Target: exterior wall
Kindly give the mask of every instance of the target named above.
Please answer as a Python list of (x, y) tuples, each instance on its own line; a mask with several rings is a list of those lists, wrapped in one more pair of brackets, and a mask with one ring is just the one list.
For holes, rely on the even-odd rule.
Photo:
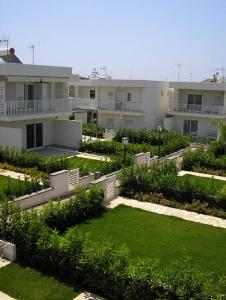
[[(171, 119), (173, 119), (173, 125), (171, 128), (171, 130), (178, 132), (183, 134), (183, 128), (184, 120), (197, 120), (198, 122), (198, 129), (197, 136), (200, 137), (211, 136), (211, 132), (212, 133), (216, 132), (216, 127), (211, 124), (211, 119), (209, 118), (201, 118), (193, 117), (175, 116)], [(170, 121), (172, 122), (172, 120)], [(172, 123), (170, 124), (172, 125)]]
[(76, 112), (74, 113), (74, 117), (76, 121), (81, 121), (83, 125), (84, 124), (87, 124), (87, 112), (82, 112), (82, 111), (80, 112)]
[[(143, 128), (145, 125), (145, 120), (143, 116), (125, 115), (116, 114), (106, 113), (102, 113), (98, 112), (98, 126), (104, 128), (110, 129), (129, 128)], [(113, 124), (112, 128), (108, 128), (110, 123), (107, 121), (111, 119), (112, 120)]]
[(77, 121), (71, 120), (73, 121), (57, 119), (53, 120), (53, 144), (62, 146), (75, 148), (78, 147), (81, 141), (82, 129), (81, 125), (83, 124), (79, 121)]
[(23, 148), (23, 130), (19, 128), (2, 127), (0, 122), (0, 146), (7, 146), (14, 147), (20, 150)]

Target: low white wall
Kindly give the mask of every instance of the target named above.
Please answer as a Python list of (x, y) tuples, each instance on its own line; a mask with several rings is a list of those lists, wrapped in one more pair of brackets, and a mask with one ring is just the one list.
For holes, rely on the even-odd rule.
[(14, 200), (14, 203), (18, 205), (23, 209), (28, 209), (33, 207), (38, 206), (49, 201), (49, 200), (58, 198), (59, 197), (63, 196), (69, 193), (68, 170), (64, 170), (54, 173), (53, 172), (50, 176), (50, 182), (51, 187), (31, 194), (20, 197)]
[(79, 186), (83, 188), (88, 189), (90, 187), (90, 183), (100, 178), (100, 172), (95, 172), (97, 173), (92, 173), (86, 176), (79, 178)]
[(16, 245), (12, 243), (4, 241), (5, 240), (0, 240), (0, 247), (2, 251), (3, 249), (3, 254), (1, 251), (0, 255), (4, 254), (3, 255), (4, 258), (9, 260), (11, 261), (15, 261), (16, 259)]
[(57, 119), (53, 121), (53, 144), (61, 146), (73, 148), (77, 148), (80, 144), (82, 136), (82, 123), (81, 121), (69, 120), (61, 120)]
[(4, 146), (15, 147), (19, 149), (22, 149), (23, 147), (23, 130), (19, 128), (4, 127), (0, 127), (0, 146)]

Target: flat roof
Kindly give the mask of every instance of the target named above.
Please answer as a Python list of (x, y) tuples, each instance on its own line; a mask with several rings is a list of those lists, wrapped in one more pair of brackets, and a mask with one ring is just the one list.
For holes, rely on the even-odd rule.
[(17, 64), (19, 63), (4, 63), (0, 64), (0, 76), (21, 76), (42, 77), (53, 77), (68, 78), (72, 76), (72, 68), (68, 67), (51, 66), (41, 65)]
[(169, 88), (181, 89), (185, 89), (202, 90), (208, 90), (225, 91), (226, 89), (226, 83), (221, 83), (213, 82), (215, 83), (209, 82), (170, 82), (169, 84)]
[(155, 87), (168, 86), (169, 82), (165, 81), (158, 81), (144, 80), (140, 80), (120, 79), (98, 79), (94, 80), (88, 79), (72, 80), (75, 78), (71, 77), (73, 78), (70, 78), (71, 83), (75, 83), (76, 85), (83, 86), (97, 86), (102, 87), (100, 86), (113, 87)]

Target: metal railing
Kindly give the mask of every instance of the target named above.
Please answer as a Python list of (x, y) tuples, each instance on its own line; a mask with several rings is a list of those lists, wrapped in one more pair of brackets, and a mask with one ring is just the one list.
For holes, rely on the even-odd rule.
[(189, 104), (183, 103), (181, 104), (177, 103), (173, 103), (171, 107), (170, 106), (169, 111), (181, 112), (185, 112), (201, 114), (206, 114), (221, 115), (221, 117), (224, 113), (224, 108), (223, 106), (209, 105), (205, 105)]
[(4, 115), (11, 116), (25, 115), (34, 114), (48, 113), (55, 112), (69, 112), (71, 109), (71, 103), (69, 99), (49, 99), (45, 100), (33, 100), (5, 101), (4, 114)]

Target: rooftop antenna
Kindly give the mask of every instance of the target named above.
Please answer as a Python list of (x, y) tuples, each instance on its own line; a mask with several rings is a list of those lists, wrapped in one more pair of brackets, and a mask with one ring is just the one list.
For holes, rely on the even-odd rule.
[(88, 77), (91, 79), (99, 79), (99, 73), (98, 73), (96, 68), (93, 68), (93, 70), (90, 76)]
[(0, 46), (3, 47), (5, 46), (7, 49), (7, 62), (9, 62), (9, 50), (8, 52), (9, 48), (9, 37), (5, 36), (1, 36), (3, 37), (0, 37)]
[(192, 72), (189, 73), (190, 77), (190, 81), (192, 82), (192, 74), (193, 76)]
[(34, 43), (30, 43), (30, 45), (26, 46), (32, 50), (32, 61), (34, 65), (34, 53), (35, 47)]
[(181, 64), (179, 62), (178, 67), (178, 73), (177, 80), (179, 83), (180, 79), (180, 70)]
[(224, 82), (225, 74), (225, 68), (222, 66), (221, 68), (217, 68), (217, 71), (221, 71), (222, 73), (222, 79)]

